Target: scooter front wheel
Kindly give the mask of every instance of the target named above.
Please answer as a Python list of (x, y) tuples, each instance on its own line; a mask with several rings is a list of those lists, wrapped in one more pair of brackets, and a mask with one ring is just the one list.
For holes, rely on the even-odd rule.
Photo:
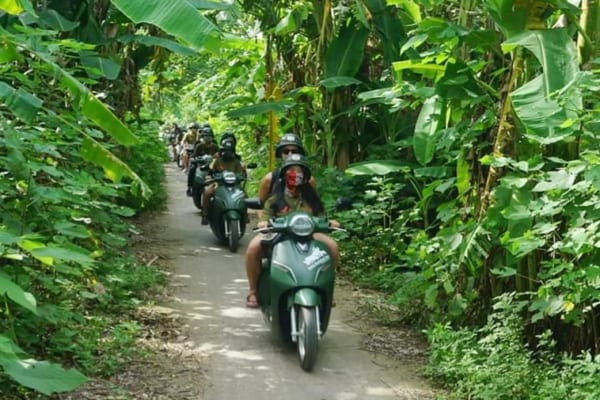
[(192, 197), (194, 204), (198, 210), (202, 210), (202, 204), (203, 188), (204, 187), (197, 184), (194, 184), (192, 188)]
[(228, 234), (229, 232), (228, 240), (229, 250), (234, 253), (238, 250), (240, 234), (239, 231), (239, 221), (235, 220), (228, 220)]
[(303, 370), (310, 372), (313, 368), (316, 361), (318, 346), (318, 334), (317, 313), (315, 307), (308, 307), (300, 306), (298, 309), (298, 326), (297, 349), (300, 363)]

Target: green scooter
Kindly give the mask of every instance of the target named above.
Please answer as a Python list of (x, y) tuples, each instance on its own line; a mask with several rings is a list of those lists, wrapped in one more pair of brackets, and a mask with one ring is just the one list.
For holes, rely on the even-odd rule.
[(283, 342), (289, 344), (296, 344), (301, 368), (306, 371), (312, 371), (316, 360), (319, 341), (327, 329), (330, 317), (334, 285), (335, 272), (330, 252), (326, 245), (313, 239), (313, 234), (317, 232), (327, 233), (332, 230), (326, 217), (314, 217), (303, 211), (295, 211), (283, 216), (270, 219), (268, 227), (255, 229), (255, 231), (268, 234), (262, 242), (264, 256), (257, 291), (257, 299), (267, 323), (271, 327), (271, 332)]
[(248, 218), (245, 200), (246, 196), (243, 187), (246, 178), (245, 174), (237, 174), (231, 171), (225, 171), (213, 174), (212, 180), (205, 182), (208, 184), (216, 181), (218, 184), (213, 196), (211, 197), (208, 209), (208, 218), (210, 227), (215, 236), (223, 243), (227, 243), (230, 251), (235, 253), (239, 245), (239, 241), (245, 233), (246, 222)]
[(206, 182), (205, 182), (207, 174), (208, 174), (209, 166), (212, 160), (212, 156), (208, 155), (203, 155), (193, 159), (191, 162), (196, 164), (195, 174), (192, 186), (192, 197), (195, 207), (200, 210), (202, 209), (202, 198)]

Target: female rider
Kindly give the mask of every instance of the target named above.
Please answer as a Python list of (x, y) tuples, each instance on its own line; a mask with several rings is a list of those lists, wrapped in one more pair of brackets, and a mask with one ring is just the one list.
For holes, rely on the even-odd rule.
[[(280, 180), (275, 183), (272, 194), (265, 203), (258, 227), (266, 227), (270, 218), (283, 215), (296, 210), (302, 210), (316, 216), (324, 214), (324, 207), (313, 186), (309, 184), (311, 173), (309, 166), (302, 154), (290, 154), (284, 162), (280, 171)], [(263, 234), (258, 234), (249, 243), (245, 257), (246, 269), (249, 285), (249, 291), (246, 301), (246, 306), (250, 308), (258, 307), (256, 293), (262, 256), (261, 241)], [(329, 249), (332, 256), (334, 268), (337, 268), (339, 253), (337, 243), (330, 237), (322, 233), (314, 233), (314, 239), (323, 242)], [(331, 226), (339, 226), (338, 221), (330, 220)]]

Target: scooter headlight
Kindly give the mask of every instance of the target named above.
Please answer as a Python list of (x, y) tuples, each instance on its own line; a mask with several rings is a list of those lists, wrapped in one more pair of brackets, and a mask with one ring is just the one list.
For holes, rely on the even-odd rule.
[(223, 173), (223, 179), (226, 184), (234, 184), (236, 181), (236, 177), (235, 173), (230, 171), (227, 171)]
[(305, 237), (309, 236), (313, 233), (314, 229), (314, 225), (311, 218), (306, 215), (296, 215), (291, 218), (289, 226), (291, 231), (293, 234), (301, 237)]

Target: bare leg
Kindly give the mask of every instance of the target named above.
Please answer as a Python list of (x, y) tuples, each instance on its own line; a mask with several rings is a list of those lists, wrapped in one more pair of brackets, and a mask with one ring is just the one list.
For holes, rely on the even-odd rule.
[(256, 234), (251, 240), (248, 245), (245, 256), (245, 264), (249, 287), (248, 300), (248, 304), (252, 303), (252, 301), (256, 301), (256, 294), (261, 265), (261, 260), (262, 256), (261, 251), (261, 241), (264, 235), (260, 234)]

